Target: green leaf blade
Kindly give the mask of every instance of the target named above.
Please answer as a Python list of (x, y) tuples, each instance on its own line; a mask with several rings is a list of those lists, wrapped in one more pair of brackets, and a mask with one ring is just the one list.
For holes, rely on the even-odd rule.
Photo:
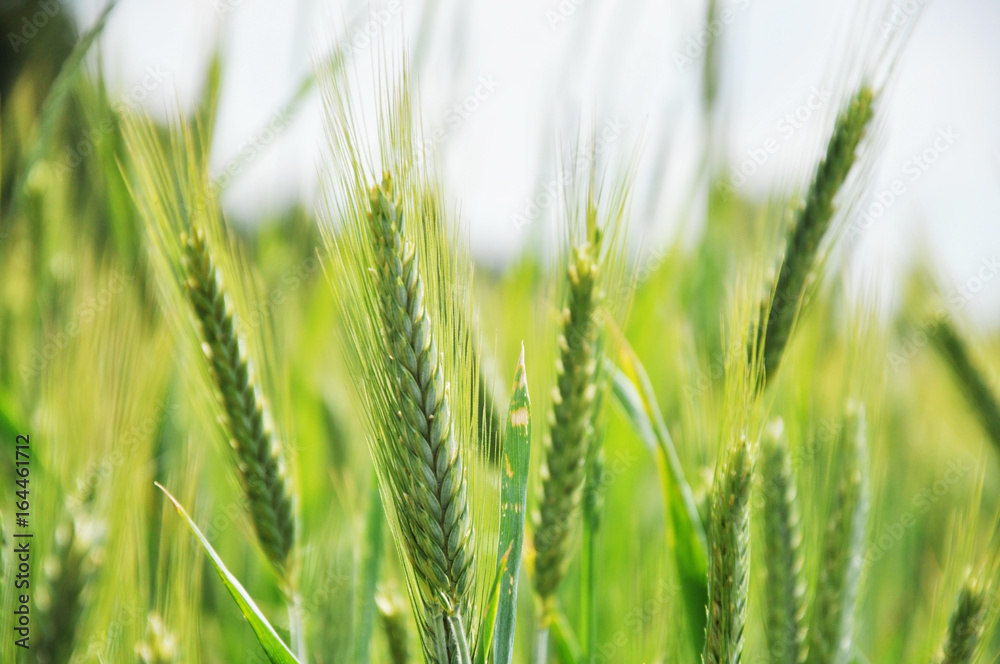
[(186, 522), (190, 529), (205, 551), (219, 576), (253, 630), (259, 642), (272, 664), (300, 664), (288, 647), (281, 639), (248, 593), (234, 576), (230, 573), (221, 559), (207, 539), (181, 505), (161, 484), (155, 484), (163, 492)]
[(513, 392), (509, 408), (501, 468), (501, 509), (498, 554), (507, 556), (506, 571), (501, 577), (494, 635), (494, 664), (510, 664), (513, 654), (516, 621), (517, 593), (523, 540), (530, 458), (531, 432), (530, 400), (524, 362), (524, 350), (523, 345), (515, 374)]

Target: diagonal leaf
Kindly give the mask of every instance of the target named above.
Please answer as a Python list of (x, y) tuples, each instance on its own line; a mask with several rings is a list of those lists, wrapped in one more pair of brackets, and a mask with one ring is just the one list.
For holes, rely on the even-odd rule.
[(160, 483), (154, 483), (166, 496), (180, 515), (185, 519), (192, 532), (201, 544), (227, 589), (235, 600), (242, 614), (247, 620), (272, 664), (298, 664), (298, 661), (281, 639), (247, 592), (239, 582), (228, 570), (221, 559), (197, 526), (177, 500)]
[(501, 513), (498, 552), (506, 551), (509, 556), (506, 573), (502, 575), (496, 619), (494, 646), (494, 664), (508, 664), (512, 660), (515, 632), (518, 579), (519, 574), (523, 539), (529, 469), (531, 432), (530, 403), (524, 361), (524, 350), (523, 345), (515, 373), (513, 393), (509, 408), (501, 469)]
[(475, 655), (473, 660), (474, 664), (486, 664), (488, 654), (493, 646), (496, 620), (501, 591), (501, 586), (506, 571), (510, 553), (509, 547), (499, 562), (495, 579), (487, 605), (487, 610), (482, 619), (482, 626), (479, 633)]
[(695, 652), (702, 652), (706, 622), (707, 592), (707, 550), (704, 529), (694, 498), (656, 400), (649, 378), (631, 347), (622, 337), (620, 341), (619, 369), (613, 378), (613, 392), (628, 419), (646, 445), (656, 453), (666, 503), (668, 546), (674, 554), (686, 608), (691, 639)]

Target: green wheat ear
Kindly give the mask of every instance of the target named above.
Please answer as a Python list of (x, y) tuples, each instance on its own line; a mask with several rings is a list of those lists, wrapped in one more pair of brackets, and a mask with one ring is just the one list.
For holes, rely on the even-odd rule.
[(237, 335), (235, 315), (223, 285), (222, 278), (206, 243), (204, 231), (193, 227), (191, 233), (182, 237), (185, 290), (199, 324), (202, 345), (225, 417), (224, 421), (260, 544), (271, 563), (283, 577), (287, 577), (290, 556), (295, 540), (294, 508), (281, 447), (274, 434), (267, 406), (255, 381), (252, 367), (244, 345)]
[(405, 617), (400, 601), (394, 596), (386, 593), (379, 593), (376, 597), (376, 605), (381, 625), (386, 638), (391, 664), (407, 664), (409, 655), (408, 632)]
[(799, 503), (795, 477), (782, 421), (778, 419), (768, 427), (762, 440), (760, 472), (763, 483), (764, 509), (764, 554), (767, 576), (765, 587), (766, 615), (768, 646), (772, 664), (802, 664), (806, 657), (805, 592), (806, 586), (803, 574), (802, 538)]
[(593, 432), (593, 407), (596, 394), (597, 347), (599, 330), (598, 311), (603, 295), (598, 280), (600, 247), (586, 243), (573, 248), (566, 274), (568, 287), (558, 340), (557, 383), (552, 396), (553, 404), (549, 416), (549, 434), (545, 441), (541, 483), (541, 492), (534, 536), (535, 558), (534, 584), (537, 594), (545, 601), (552, 596), (565, 574), (570, 558), (573, 528), (578, 519), (585, 476), (585, 463)]
[(824, 155), (813, 176), (804, 205), (796, 214), (787, 236), (784, 254), (770, 298), (762, 304), (755, 348), (763, 353), (763, 382), (769, 381), (776, 374), (802, 303), (810, 276), (816, 263), (820, 245), (827, 233), (835, 212), (835, 199), (857, 160), (859, 147), (874, 116), (876, 93), (867, 85), (862, 85), (838, 116)]
[[(589, 180), (584, 183), (573, 183), (567, 190), (567, 229), (569, 233), (568, 253), (560, 280), (561, 304), (556, 353), (556, 383), (552, 390), (552, 405), (547, 419), (548, 431), (544, 439), (540, 484), (533, 542), (535, 553), (533, 578), (535, 590), (544, 607), (548, 605), (565, 575), (570, 559), (575, 530), (579, 524), (587, 471), (600, 472), (600, 451), (595, 448), (595, 428), (601, 417), (602, 399), (609, 377), (605, 371), (604, 315), (610, 310), (624, 317), (628, 303), (607, 300), (607, 293), (625, 292), (624, 282), (620, 267), (628, 221), (627, 210), (632, 171), (626, 170), (617, 185), (607, 192), (597, 183), (594, 161), (591, 153)], [(588, 465), (588, 457), (597, 463)]]
[(987, 594), (982, 584), (977, 579), (967, 578), (956, 600), (950, 617), (946, 635), (939, 654), (936, 660), (936, 664), (970, 664), (973, 660), (976, 649), (983, 634), (986, 620)]
[(429, 312), (424, 299), (425, 285), (417, 266), (416, 246), (404, 239), (402, 209), (393, 191), (391, 178), (387, 175), (381, 184), (370, 191), (370, 232), (378, 262), (372, 275), (380, 298), (379, 307), (395, 383), (402, 433), (397, 481), (403, 485), (403, 475), (409, 478), (402, 499), (404, 533), (411, 562), (445, 602), (444, 610), (450, 614), (463, 605), (471, 586), (473, 572), (473, 535), (469, 513), (465, 470), (452, 425), (449, 389), (444, 377), (442, 357), (438, 352)]
[(853, 635), (854, 617), (861, 578), (868, 510), (867, 461), (865, 412), (860, 404), (853, 403), (848, 406), (840, 443), (834, 455), (836, 490), (828, 517), (828, 524), (824, 537), (809, 631), (809, 649), (807, 662), (811, 664), (849, 664), (853, 651)]
[(45, 562), (41, 587), (37, 601), (36, 617), (38, 622), (37, 661), (41, 664), (62, 664), (70, 661), (91, 583), (103, 562), (105, 534), (105, 525), (90, 513), (90, 500), (78, 506), (69, 507), (56, 529), (53, 548)]
[[(499, 517), (498, 494), (492, 477), (483, 477), (489, 460), (476, 452), (487, 447), (481, 416), (483, 391), (479, 389), (478, 348), (472, 326), (472, 263), (464, 243), (449, 225), (435, 176), (425, 169), (416, 148), (421, 144), (405, 75), (382, 78), (373, 118), (359, 116), (358, 103), (349, 96), (354, 84), (342, 66), (324, 73), (327, 131), (332, 155), (328, 214), (322, 230), (332, 261), (331, 282), (344, 319), (344, 347), (352, 372), (386, 514), (403, 570), (425, 660), (439, 664), (464, 663), (478, 642), (494, 572), (480, 573), (479, 560), (495, 560), (496, 538), (476, 536), (478, 528), (493, 533)], [(374, 118), (378, 143), (371, 147), (361, 129)]]
[(753, 463), (749, 444), (745, 437), (731, 445), (720, 467), (713, 489), (708, 534), (709, 559), (708, 574), (708, 616), (703, 657), (704, 664), (738, 664), (742, 657), (747, 613), (750, 561), (750, 495)]
[(145, 638), (135, 646), (136, 655), (140, 664), (174, 664), (179, 661), (178, 647), (176, 639), (157, 612), (151, 612), (147, 618), (147, 625)]
[(956, 382), (974, 411), (984, 429), (996, 448), (1000, 451), (1000, 405), (988, 382), (974, 360), (966, 341), (948, 318), (943, 318), (933, 325), (929, 333), (934, 345), (951, 370)]

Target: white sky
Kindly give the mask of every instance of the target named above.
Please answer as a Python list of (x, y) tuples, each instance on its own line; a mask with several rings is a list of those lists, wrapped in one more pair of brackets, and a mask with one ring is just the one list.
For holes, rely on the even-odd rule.
[[(246, 159), (239, 156), (290, 98), (323, 45), (366, 16), (368, 6), (385, 10), (384, 34), (404, 31), (415, 57), (425, 129), (444, 129), (446, 138), (435, 147), (449, 192), (470, 224), (473, 249), (482, 260), (503, 262), (533, 239), (545, 216), (523, 231), (512, 222), (553, 179), (557, 136), (572, 138), (582, 116), (623, 126), (612, 151), (629, 154), (642, 140), (634, 210), (646, 238), (662, 239), (676, 233), (692, 190), (701, 141), (699, 106), (700, 59), (690, 67), (677, 66), (675, 59), (704, 26), (704, 1), (687, 0), (540, 0), (404, 2), (401, 10), (387, 0), (305, 0), (297, 3), (269, 0), (119, 0), (102, 42), (105, 69), (112, 89), (123, 95), (138, 85), (150, 66), (166, 72), (167, 78), (143, 103), (160, 116), (166, 106), (189, 104), (198, 91), (214, 44), (221, 39), (226, 64), (213, 164), (219, 170), (238, 162), (238, 172), (223, 198), (230, 216), (246, 222), (277, 211), (297, 198), (316, 201), (316, 175), (323, 144), (319, 96), (314, 92), (284, 130)], [(987, 0), (927, 1), (886, 95), (871, 188), (859, 205), (866, 207), (895, 182), (903, 191), (853, 246), (856, 271), (892, 279), (918, 251), (928, 251), (946, 284), (963, 284), (975, 276), (984, 258), (1000, 254), (1000, 61), (1000, 4)], [(834, 0), (719, 0), (734, 17), (724, 28), (722, 152), (733, 165), (773, 137), (779, 148), (747, 182), (744, 190), (764, 200), (770, 192), (799, 186), (829, 126), (846, 73), (843, 59), (861, 39), (843, 36), (865, 25), (855, 8)], [(833, 90), (834, 98), (787, 139), (777, 126), (782, 117), (806, 102), (813, 88)], [(1000, 278), (987, 280), (967, 309), (979, 323), (1000, 324)], [(916, 180), (909, 159), (932, 147), (939, 131), (950, 127), (955, 141)], [(464, 118), (449, 109), (478, 90), (481, 98)], [(78, 1), (81, 22), (91, 22), (102, 2)], [(426, 40), (419, 37), (426, 7), (431, 10)]]

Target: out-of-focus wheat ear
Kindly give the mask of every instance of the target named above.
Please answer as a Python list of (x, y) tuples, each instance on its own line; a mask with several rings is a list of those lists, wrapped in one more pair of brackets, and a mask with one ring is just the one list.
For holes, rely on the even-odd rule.
[(57, 527), (52, 550), (45, 560), (40, 587), (37, 597), (36, 619), (38, 627), (37, 660), (38, 664), (62, 664), (69, 662), (74, 649), (77, 628), (88, 600), (89, 585), (103, 563), (105, 528), (104, 523), (92, 516), (89, 502), (78, 506), (70, 507)]
[(787, 233), (784, 254), (772, 292), (763, 304), (757, 334), (757, 350), (763, 352), (763, 368), (762, 385), (775, 375), (787, 345), (806, 290), (810, 276), (816, 263), (820, 245), (830, 227), (835, 211), (835, 197), (842, 187), (858, 157), (858, 148), (874, 115), (875, 92), (867, 85), (862, 85), (838, 116), (824, 155), (813, 176), (804, 205), (795, 215), (791, 227)]
[(180, 661), (179, 656), (177, 640), (157, 612), (151, 612), (147, 618), (147, 625), (145, 637), (140, 643), (136, 644), (135, 651), (139, 664), (174, 664)]
[(764, 509), (763, 514), (764, 536), (763, 540), (766, 571), (765, 597), (768, 646), (771, 664), (801, 664), (806, 657), (805, 588), (799, 503), (796, 480), (782, 422), (779, 418), (768, 426), (763, 437), (759, 470), (763, 485)]
[(731, 445), (721, 463), (713, 489), (708, 534), (709, 559), (708, 570), (708, 599), (706, 637), (703, 658), (705, 664), (738, 664), (742, 657), (747, 613), (750, 561), (750, 499), (753, 462), (749, 442), (744, 437)]
[(980, 369), (976, 364), (965, 340), (952, 323), (946, 318), (942, 318), (932, 327), (930, 335), (935, 347), (950, 368), (956, 381), (995, 447), (1000, 451), (1000, 404)]
[(402, 203), (398, 198), (388, 174), (370, 193), (370, 228), (377, 265), (373, 273), (378, 285), (380, 315), (395, 377), (403, 433), (397, 456), (387, 462), (393, 465), (393, 490), (400, 494), (399, 513), (407, 556), (428, 590), (446, 616), (444, 632), (450, 633), (464, 606), (474, 581), (474, 535), (469, 511), (466, 473), (462, 454), (454, 434), (450, 402), (450, 388), (444, 377), (442, 355), (438, 352), (430, 313), (425, 301), (424, 280), (419, 271), (415, 245), (405, 239), (403, 232)]
[(809, 649), (807, 661), (811, 664), (848, 664), (852, 655), (854, 616), (862, 573), (866, 528), (869, 504), (867, 478), (866, 422), (864, 408), (859, 403), (850, 403), (847, 408), (840, 443), (833, 457), (836, 490), (829, 512), (826, 517), (828, 525), (824, 534), (808, 637)]
[(597, 313), (602, 294), (598, 282), (599, 265), (595, 247), (588, 242), (573, 248), (567, 271), (568, 287), (558, 340), (555, 387), (552, 396), (552, 407), (548, 417), (549, 433), (545, 440), (541, 476), (541, 492), (534, 535), (535, 560), (534, 586), (544, 604), (552, 597), (565, 574), (569, 562), (573, 528), (578, 523), (586, 466), (586, 457), (593, 434), (593, 405), (597, 390), (596, 382), (598, 329)]
[(983, 633), (986, 620), (987, 606), (987, 594), (982, 584), (976, 579), (969, 577), (964, 583), (958, 595), (950, 616), (947, 632), (939, 654), (935, 661), (939, 664), (970, 664)]
[(237, 467), (261, 547), (281, 577), (288, 580), (288, 565), (295, 538), (294, 506), (281, 446), (274, 434), (267, 406), (254, 378), (253, 369), (242, 340), (237, 336), (234, 310), (224, 288), (222, 277), (214, 261), (201, 228), (194, 227), (182, 239), (186, 294), (199, 323), (202, 345), (225, 417), (224, 425), (235, 455)]
[(375, 598), (379, 618), (386, 638), (391, 664), (407, 664), (409, 654), (409, 638), (402, 603), (398, 598), (390, 594), (380, 592)]

